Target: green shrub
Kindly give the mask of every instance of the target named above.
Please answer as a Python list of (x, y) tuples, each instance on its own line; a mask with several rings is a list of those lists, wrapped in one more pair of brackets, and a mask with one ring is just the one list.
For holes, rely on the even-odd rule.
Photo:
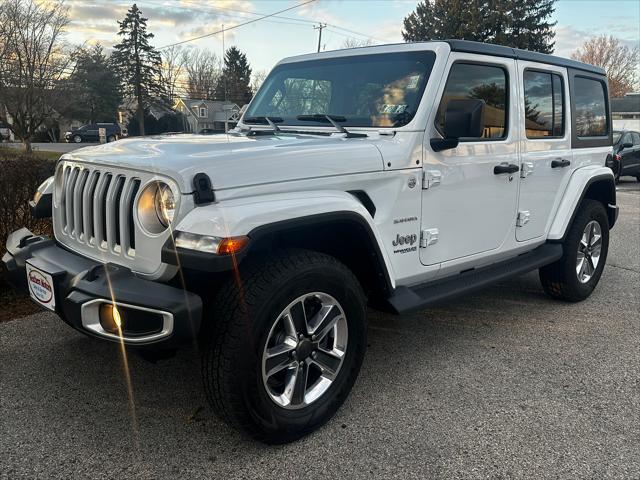
[[(6, 252), (6, 240), (8, 235), (16, 230), (25, 227), (37, 234), (52, 235), (52, 225), (50, 219), (37, 219), (32, 217), (27, 203), (33, 196), (38, 186), (47, 178), (54, 174), (55, 162), (33, 154), (29, 155), (16, 150), (6, 149), (0, 149), (0, 256)], [(7, 288), (4, 279), (4, 270), (0, 267), (0, 291)]]

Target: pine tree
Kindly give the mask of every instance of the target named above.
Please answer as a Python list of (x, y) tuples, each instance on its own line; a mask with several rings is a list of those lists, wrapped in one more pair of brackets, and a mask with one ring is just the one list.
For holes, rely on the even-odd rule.
[(415, 41), (453, 39), (465, 39), (498, 44), (545, 53), (553, 53), (554, 37), (553, 27), (556, 23), (548, 21), (554, 10), (555, 0), (503, 0), (499, 2), (492, 0), (471, 0), (467, 1), (453, 0), (424, 0), (417, 5), (416, 10), (404, 18), (403, 39), (408, 42)]
[(228, 100), (242, 106), (250, 101), (252, 97), (251, 80), (251, 73), (252, 71), (245, 54), (235, 47), (231, 47), (225, 53), (223, 73), (216, 91), (216, 97), (220, 99)]
[(122, 90), (124, 94), (135, 97), (137, 104), (137, 115), (140, 134), (145, 135), (144, 122), (144, 110), (148, 103), (149, 98), (162, 94), (160, 78), (161, 58), (159, 53), (148, 41), (155, 36), (147, 31), (147, 18), (143, 17), (135, 3), (129, 10), (122, 22), (118, 22), (120, 28), (118, 35), (122, 37), (122, 41), (114, 47), (113, 60), (121, 80)]
[(99, 122), (110, 122), (116, 120), (117, 110), (121, 101), (120, 84), (110, 60), (104, 54), (102, 46), (98, 44), (89, 50), (81, 49), (76, 54), (76, 67), (67, 80), (69, 101), (61, 113), (71, 117), (92, 123)]

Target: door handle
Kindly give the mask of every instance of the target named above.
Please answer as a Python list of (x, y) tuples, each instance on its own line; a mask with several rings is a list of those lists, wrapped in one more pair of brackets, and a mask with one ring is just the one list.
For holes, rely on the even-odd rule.
[(571, 162), (570, 161), (566, 159), (559, 158), (554, 160), (551, 163), (551, 168), (562, 168), (570, 166)]
[(495, 166), (493, 171), (495, 175), (497, 175), (507, 173), (511, 174), (519, 171), (519, 166), (514, 164), (502, 163), (502, 164)]

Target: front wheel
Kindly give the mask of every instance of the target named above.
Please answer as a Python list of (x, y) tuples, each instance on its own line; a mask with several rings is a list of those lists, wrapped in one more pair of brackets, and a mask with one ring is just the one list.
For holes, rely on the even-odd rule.
[(82, 141), (82, 137), (80, 135), (77, 135), (73, 136), (73, 139), (74, 143), (81, 143)]
[(574, 302), (586, 299), (596, 287), (602, 274), (608, 253), (609, 237), (609, 224), (605, 208), (601, 202), (590, 199), (584, 199), (567, 233), (563, 246), (563, 255), (561, 259), (539, 270), (540, 279), (545, 292), (554, 298)]
[(283, 250), (254, 263), (242, 271), (239, 279), (233, 279), (220, 293), (212, 305), (211, 328), (205, 331), (202, 370), (206, 393), (216, 412), (229, 423), (256, 438), (267, 443), (286, 443), (297, 439), (317, 429), (332, 417), (348, 395), (356, 379), (365, 353), (366, 339), (365, 297), (356, 278), (344, 265), (328, 255), (302, 250)]

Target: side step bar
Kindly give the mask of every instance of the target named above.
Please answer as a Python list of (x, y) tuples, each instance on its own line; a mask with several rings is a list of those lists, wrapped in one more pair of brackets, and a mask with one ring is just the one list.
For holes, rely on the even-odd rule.
[(411, 287), (401, 286), (396, 288), (387, 302), (392, 312), (400, 314), (415, 312), (433, 304), (477, 290), (517, 275), (523, 274), (554, 262), (562, 257), (563, 249), (561, 244), (553, 243), (547, 243), (529, 252), (520, 255), (514, 258), (484, 267), (461, 273), (455, 276)]

